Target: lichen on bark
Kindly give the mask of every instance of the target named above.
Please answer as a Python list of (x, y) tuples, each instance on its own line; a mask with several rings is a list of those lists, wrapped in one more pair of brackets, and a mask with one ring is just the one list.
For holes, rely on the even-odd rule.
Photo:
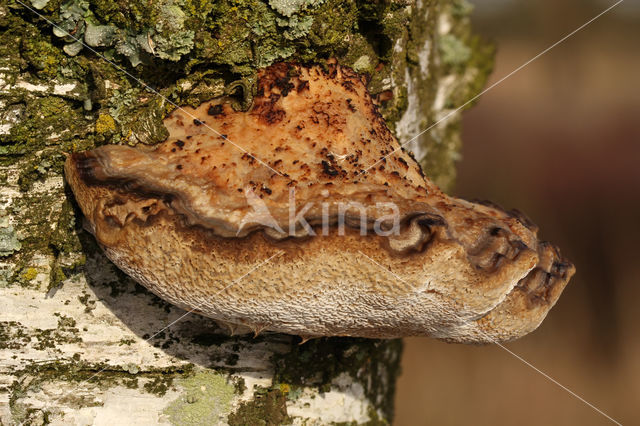
[[(147, 292), (110, 264), (81, 226), (82, 218), (62, 177), (63, 154), (107, 144), (153, 144), (167, 137), (161, 120), (177, 105), (194, 105), (220, 95), (236, 96), (238, 109), (249, 107), (257, 69), (280, 60), (322, 63), (331, 57), (369, 76), (369, 90), (379, 103), (382, 115), (404, 143), (479, 92), (490, 69), (491, 50), (472, 35), (465, 1), (359, 0), (147, 0), (0, 0), (0, 293), (12, 308), (0, 314), (0, 423), (39, 423), (122, 415), (113, 406), (125, 396), (146, 395), (144, 400), (158, 422), (178, 423), (178, 418), (197, 418), (198, 403), (215, 395), (198, 396), (193, 384), (203, 381), (237, 387), (227, 407), (215, 415), (230, 423), (266, 413), (276, 419), (326, 419), (329, 414), (323, 401), (342, 401), (345, 415), (330, 417), (335, 422), (390, 422), (393, 410), (392, 397), (401, 348), (399, 342), (340, 338), (324, 339), (298, 346), (298, 337), (269, 334), (258, 338), (227, 336), (209, 320), (194, 315), (155, 336), (155, 332), (185, 313)], [(434, 180), (445, 187), (451, 184), (459, 148), (459, 113), (408, 145)]]

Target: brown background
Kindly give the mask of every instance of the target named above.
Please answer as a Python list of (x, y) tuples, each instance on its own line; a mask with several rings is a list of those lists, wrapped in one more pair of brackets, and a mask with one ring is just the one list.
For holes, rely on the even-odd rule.
[[(490, 199), (506, 207), (519, 207), (540, 226), (542, 237), (557, 243), (576, 265), (578, 272), (540, 329), (507, 347), (623, 424), (640, 424), (640, 156), (640, 1), (628, 0), (483, 96), (477, 105), (464, 114), (463, 129), (464, 149), (455, 193), (465, 197)], [(478, 347), (447, 344), (427, 338), (407, 339), (396, 403), (396, 425), (574, 425), (604, 425), (613, 423), (497, 346)], [(611, 1), (560, 0), (475, 0), (474, 22), (475, 31), (494, 41), (499, 46), (492, 84), (615, 2)]]

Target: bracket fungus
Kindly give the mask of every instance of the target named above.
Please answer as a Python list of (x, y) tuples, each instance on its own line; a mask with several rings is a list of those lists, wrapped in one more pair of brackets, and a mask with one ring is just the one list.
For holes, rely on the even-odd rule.
[(304, 336), (353, 336), (380, 338), (423, 335), (456, 342), (480, 343), (513, 340), (535, 329), (547, 315), (575, 270), (553, 245), (537, 240), (537, 228), (517, 211), (505, 211), (488, 203), (475, 203), (447, 196), (424, 175), (411, 154), (403, 151), (378, 112), (362, 78), (351, 69), (330, 63), (327, 67), (282, 63), (260, 70), (254, 102), (248, 112), (234, 111), (226, 100), (215, 99), (200, 106), (175, 110), (164, 121), (170, 135), (166, 141), (151, 147), (106, 146), (70, 155), (64, 165), (67, 179), (86, 218), (86, 224), (108, 256), (122, 270), (168, 302), (212, 318), (235, 329), (276, 331)]

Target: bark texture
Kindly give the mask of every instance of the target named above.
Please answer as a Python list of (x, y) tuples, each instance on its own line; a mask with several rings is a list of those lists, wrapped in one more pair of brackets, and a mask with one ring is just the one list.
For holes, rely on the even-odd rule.
[[(490, 69), (492, 51), (470, 34), (468, 3), (461, 1), (252, 0), (248, 1), (168, 0), (153, 1), (59, 0), (1, 0), (0, 9), (0, 301), (0, 424), (267, 424), (388, 423), (392, 420), (394, 387), (401, 355), (401, 341), (336, 338), (314, 340), (299, 346), (299, 337), (276, 334), (231, 336), (212, 321), (170, 306), (133, 282), (106, 259), (90, 235), (82, 230), (82, 219), (62, 176), (63, 153), (87, 149), (106, 143), (153, 144), (167, 137), (162, 121), (174, 104), (193, 105), (224, 94), (237, 96), (237, 108), (249, 107), (257, 69), (283, 59), (320, 63), (331, 57), (370, 76), (369, 91), (379, 97), (384, 117), (403, 143), (454, 110), (480, 90)], [(429, 175), (442, 187), (450, 187), (459, 150), (459, 112), (408, 144)], [(158, 92), (147, 90), (141, 80)]]

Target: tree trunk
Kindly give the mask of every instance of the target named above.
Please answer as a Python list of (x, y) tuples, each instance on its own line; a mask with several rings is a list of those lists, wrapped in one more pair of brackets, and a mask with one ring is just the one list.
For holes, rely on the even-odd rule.
[[(370, 76), (369, 89), (381, 103), (382, 114), (403, 143), (480, 91), (490, 67), (492, 51), (470, 34), (466, 1), (391, 0), (375, 2), (348, 0), (153, 1), (61, 0), (0, 0), (0, 400), (0, 424), (262, 424), (391, 423), (395, 386), (401, 354), (401, 341), (336, 338), (318, 339), (299, 345), (299, 337), (277, 334), (230, 336), (209, 319), (180, 310), (155, 297), (112, 265), (81, 226), (82, 219), (62, 176), (63, 153), (87, 149), (106, 143), (153, 144), (167, 136), (161, 120), (170, 111), (169, 102), (194, 105), (216, 96), (244, 93), (245, 108), (251, 101), (250, 90), (255, 79), (256, 69), (284, 59), (319, 63), (331, 57)], [(450, 187), (459, 150), (459, 113), (408, 144), (431, 178), (444, 187)]]

